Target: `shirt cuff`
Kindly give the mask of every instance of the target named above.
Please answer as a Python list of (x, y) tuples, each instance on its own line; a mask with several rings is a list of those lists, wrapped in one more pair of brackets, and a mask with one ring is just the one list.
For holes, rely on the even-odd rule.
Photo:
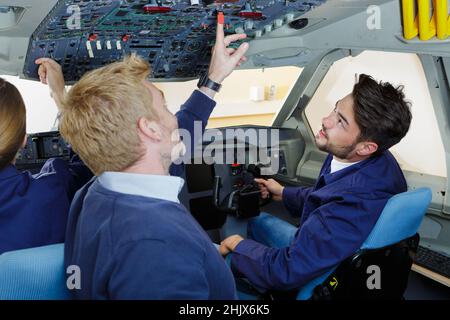
[[(253, 240), (249, 239), (244, 239), (237, 245), (233, 251), (233, 253), (235, 253), (243, 255), (247, 257), (251, 258), (256, 255), (254, 253), (263, 247), (267, 247), (266, 246)], [(233, 256), (231, 259), (233, 260)]]
[(249, 260), (252, 261), (257, 261), (261, 259), (261, 258), (267, 250), (270, 250), (270, 248), (260, 243), (250, 239), (245, 239), (238, 244), (231, 255), (231, 261), (230, 265), (233, 273), (236, 277), (245, 277), (243, 271), (248, 269)]
[(202, 94), (208, 98), (209, 99), (213, 101), (215, 100), (213, 99), (205, 93), (203, 91), (199, 90), (194, 90)]
[(298, 187), (285, 187), (283, 190), (282, 196), (283, 202), (286, 207), (297, 207), (299, 203), (295, 203), (298, 201), (297, 198)]

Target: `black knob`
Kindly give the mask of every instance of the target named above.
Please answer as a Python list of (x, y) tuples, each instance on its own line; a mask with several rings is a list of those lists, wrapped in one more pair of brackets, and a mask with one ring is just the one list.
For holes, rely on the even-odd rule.
[(302, 18), (295, 20), (289, 23), (289, 26), (294, 29), (299, 30), (304, 28), (308, 25), (309, 21), (307, 18)]
[(253, 164), (249, 164), (247, 168), (247, 172), (251, 173), (256, 178), (260, 178), (261, 176), (261, 168), (257, 165)]

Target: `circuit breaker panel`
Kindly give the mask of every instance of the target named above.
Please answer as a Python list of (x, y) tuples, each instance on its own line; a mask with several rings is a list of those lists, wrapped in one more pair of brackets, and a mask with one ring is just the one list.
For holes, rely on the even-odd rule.
[(23, 74), (29, 79), (38, 79), (37, 68), (33, 61), (40, 57), (51, 57), (61, 64), (67, 82), (77, 81), (84, 73), (123, 58), (123, 56), (134, 52), (146, 59), (152, 66), (154, 79), (189, 79), (198, 77), (208, 67), (215, 38), (217, 10), (222, 10), (225, 15), (225, 34), (246, 33), (249, 40), (265, 36), (274, 30), (293, 21), (309, 10), (327, 1), (325, 0), (291, 0), (229, 1), (167, 0), (162, 1), (124, 0), (60, 0), (32, 35)]

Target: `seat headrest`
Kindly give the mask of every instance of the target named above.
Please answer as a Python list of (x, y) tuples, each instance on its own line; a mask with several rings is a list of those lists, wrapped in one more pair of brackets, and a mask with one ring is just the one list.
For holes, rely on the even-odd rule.
[(432, 197), (431, 189), (427, 188), (421, 188), (398, 194), (389, 199), (372, 231), (360, 249), (372, 249), (384, 247), (398, 242), (414, 235), (419, 228)]

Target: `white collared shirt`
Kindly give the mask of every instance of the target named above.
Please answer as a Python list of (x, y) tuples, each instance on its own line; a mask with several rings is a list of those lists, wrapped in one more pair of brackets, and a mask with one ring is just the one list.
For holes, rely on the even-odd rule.
[(333, 158), (331, 162), (330, 173), (332, 174), (338, 171), (351, 166), (361, 161), (359, 161), (351, 163), (341, 162)]
[(106, 172), (101, 175), (98, 178), (99, 183), (107, 189), (115, 192), (133, 195), (155, 198), (169, 201), (179, 203), (178, 195), (182, 189), (185, 181), (180, 177), (170, 176), (142, 174), (137, 174), (118, 172)]

